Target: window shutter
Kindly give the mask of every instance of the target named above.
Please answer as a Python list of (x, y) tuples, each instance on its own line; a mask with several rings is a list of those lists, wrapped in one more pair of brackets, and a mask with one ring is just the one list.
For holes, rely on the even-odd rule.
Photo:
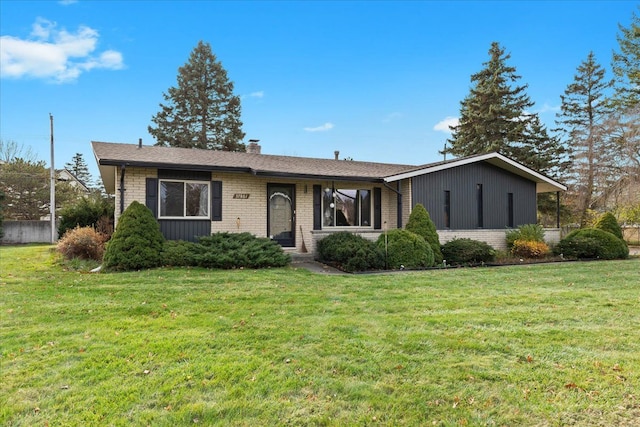
[(211, 191), (212, 195), (211, 200), (212, 205), (211, 206), (212, 210), (211, 215), (211, 221), (222, 221), (222, 181), (212, 181), (211, 186), (212, 190)]
[(322, 230), (322, 187), (319, 185), (313, 185), (313, 230)]
[(158, 191), (158, 179), (154, 178), (146, 178), (146, 206), (150, 209), (153, 214), (155, 218), (158, 218), (158, 199), (157, 195)]
[(382, 227), (381, 199), (381, 188), (375, 187), (373, 193), (374, 215), (374, 229), (381, 229)]

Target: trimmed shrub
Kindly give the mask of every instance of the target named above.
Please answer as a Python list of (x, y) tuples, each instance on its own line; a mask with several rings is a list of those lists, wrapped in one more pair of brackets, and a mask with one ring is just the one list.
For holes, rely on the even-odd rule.
[(568, 258), (587, 259), (624, 259), (628, 258), (629, 252), (627, 244), (621, 239), (609, 232), (595, 228), (586, 228), (573, 231), (563, 239), (559, 243), (554, 249), (554, 253)]
[(286, 254), (278, 243), (268, 238), (260, 238), (248, 233), (235, 233), (222, 232), (207, 236), (200, 237), (198, 244), (194, 246), (195, 251), (194, 258), (195, 264), (202, 267), (224, 269), (282, 267), (290, 264), (290, 256)]
[(432, 249), (434, 256), (434, 264), (441, 264), (443, 259), (438, 234), (435, 225), (431, 219), (429, 214), (422, 204), (416, 204), (411, 213), (405, 229), (421, 236), (422, 236)]
[(598, 219), (595, 224), (595, 228), (605, 231), (609, 232), (618, 238), (623, 240), (623, 235), (622, 230), (615, 217), (611, 212), (607, 212)]
[(159, 267), (162, 263), (162, 252), (165, 239), (160, 231), (159, 225), (152, 213), (147, 207), (134, 200), (120, 217), (116, 231), (107, 245), (103, 260), (105, 269), (120, 271), (145, 269)]
[(374, 242), (370, 241), (363, 237), (346, 231), (331, 234), (324, 238), (317, 243), (317, 252), (319, 261), (335, 265), (339, 268), (345, 271), (351, 272), (384, 269), (384, 255), (378, 248)]
[(543, 227), (538, 224), (525, 224), (518, 227), (517, 229), (509, 230), (506, 233), (506, 239), (508, 247), (512, 248), (516, 240), (526, 241), (533, 242), (544, 242), (544, 237), (545, 233)]
[(519, 257), (526, 258), (544, 258), (549, 252), (549, 248), (546, 243), (538, 241), (533, 241), (523, 240), (517, 239), (513, 244), (511, 250), (512, 254)]
[(106, 236), (97, 232), (91, 227), (77, 227), (66, 232), (64, 236), (58, 241), (56, 250), (63, 255), (66, 260), (77, 258), (85, 260), (101, 261), (104, 253), (104, 245), (106, 240)]
[(380, 235), (377, 241), (377, 245), (380, 251), (384, 253), (386, 247), (386, 260), (387, 268), (391, 269), (412, 268), (422, 268), (429, 267), (434, 265), (434, 255), (432, 250), (423, 237), (407, 230), (398, 229), (394, 229)]
[(495, 260), (495, 250), (487, 243), (466, 238), (454, 239), (444, 244), (442, 248), (443, 259), (449, 264), (454, 265), (471, 265), (489, 262)]
[(196, 266), (195, 256), (198, 251), (198, 246), (196, 243), (185, 241), (177, 241), (167, 240), (164, 244), (162, 254), (162, 265), (172, 267), (181, 267)]
[(75, 204), (67, 206), (59, 212), (60, 222), (58, 229), (58, 236), (61, 237), (69, 230), (79, 227), (91, 226), (100, 232), (110, 237), (113, 231), (113, 221), (114, 209), (113, 202), (107, 199), (94, 197), (88, 198), (80, 198)]

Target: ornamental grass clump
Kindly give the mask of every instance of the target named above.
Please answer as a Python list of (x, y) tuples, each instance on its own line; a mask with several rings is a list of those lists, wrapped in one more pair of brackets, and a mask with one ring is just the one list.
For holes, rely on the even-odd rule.
[(147, 269), (157, 267), (162, 264), (162, 252), (165, 239), (161, 233), (158, 223), (149, 209), (135, 200), (122, 214), (119, 219), (117, 228), (111, 239), (107, 245), (103, 260), (103, 265), (106, 270), (119, 271)]
[(441, 264), (443, 259), (441, 251), (441, 247), (438, 234), (435, 225), (431, 219), (429, 214), (422, 204), (416, 204), (411, 213), (405, 229), (422, 236), (431, 248), (434, 255), (434, 264)]
[(548, 254), (550, 250), (546, 243), (537, 241), (521, 240), (519, 239), (514, 241), (511, 249), (511, 253), (515, 256), (523, 258), (528, 258), (535, 259), (544, 258)]
[(66, 232), (58, 242), (56, 250), (63, 255), (65, 259), (69, 260), (73, 259), (92, 260), (99, 261), (103, 258), (105, 242), (108, 236), (97, 232), (91, 227), (88, 226), (84, 227), (77, 227)]
[(509, 230), (506, 233), (507, 247), (512, 248), (516, 240), (531, 242), (544, 242), (544, 238), (545, 234), (544, 229), (541, 225), (537, 224), (525, 224), (518, 227), (517, 229)]

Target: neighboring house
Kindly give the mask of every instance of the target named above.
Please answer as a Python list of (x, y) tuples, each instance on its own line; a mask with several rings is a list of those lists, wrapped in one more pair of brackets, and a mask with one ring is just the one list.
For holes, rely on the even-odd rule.
[(57, 180), (60, 181), (64, 181), (70, 184), (73, 188), (77, 189), (84, 195), (88, 195), (91, 191), (84, 182), (77, 178), (72, 172), (67, 169), (62, 169), (60, 170), (56, 170)]
[(91, 142), (107, 194), (116, 194), (116, 229), (118, 217), (131, 202), (136, 200), (146, 205), (158, 220), (163, 235), (170, 240), (195, 240), (200, 236), (222, 231), (233, 232), (249, 232), (258, 236), (268, 236), (287, 248), (301, 252), (315, 250), (315, 242), (333, 232), (346, 230), (374, 239), (387, 229), (402, 228), (406, 223), (415, 203), (422, 203), (431, 214), (443, 242), (455, 237), (468, 237), (489, 242), (495, 247), (504, 246), (505, 228), (536, 222), (536, 193), (566, 191), (565, 186), (497, 153), (488, 154), (419, 166), (338, 160), (337, 151), (334, 160), (260, 154), (260, 145), (251, 142), (244, 153), (97, 142)]

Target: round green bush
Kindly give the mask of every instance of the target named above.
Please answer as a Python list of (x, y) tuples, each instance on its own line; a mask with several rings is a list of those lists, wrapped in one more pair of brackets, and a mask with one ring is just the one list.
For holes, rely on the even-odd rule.
[(384, 268), (384, 259), (383, 254), (378, 248), (375, 243), (361, 236), (346, 231), (334, 233), (317, 242), (317, 256), (319, 261), (335, 265), (342, 270), (350, 272), (358, 271), (377, 270)]
[(627, 244), (621, 239), (609, 232), (595, 228), (586, 228), (573, 231), (558, 243), (554, 249), (555, 255), (561, 255), (567, 258), (586, 259), (626, 259), (630, 253)]
[(618, 238), (623, 240), (623, 234), (622, 230), (615, 217), (611, 212), (607, 212), (601, 216), (595, 224), (595, 228), (605, 231), (609, 232)]
[(434, 255), (434, 264), (442, 264), (442, 256), (438, 233), (437, 233), (435, 225), (431, 219), (429, 214), (422, 204), (416, 204), (411, 213), (405, 229), (423, 237), (430, 246)]
[(460, 238), (451, 240), (443, 245), (442, 250), (443, 257), (447, 264), (454, 265), (474, 265), (493, 261), (495, 258), (495, 251), (491, 246), (484, 242), (465, 238)]
[(434, 255), (432, 250), (423, 237), (407, 230), (398, 229), (394, 229), (380, 235), (377, 241), (378, 248), (386, 254), (386, 260), (387, 268), (391, 269), (414, 268), (422, 268), (434, 266)]
[(107, 245), (103, 260), (104, 269), (118, 271), (148, 269), (158, 267), (163, 263), (162, 254), (164, 238), (160, 231), (159, 225), (150, 210), (145, 206), (134, 200), (119, 218), (117, 228)]

